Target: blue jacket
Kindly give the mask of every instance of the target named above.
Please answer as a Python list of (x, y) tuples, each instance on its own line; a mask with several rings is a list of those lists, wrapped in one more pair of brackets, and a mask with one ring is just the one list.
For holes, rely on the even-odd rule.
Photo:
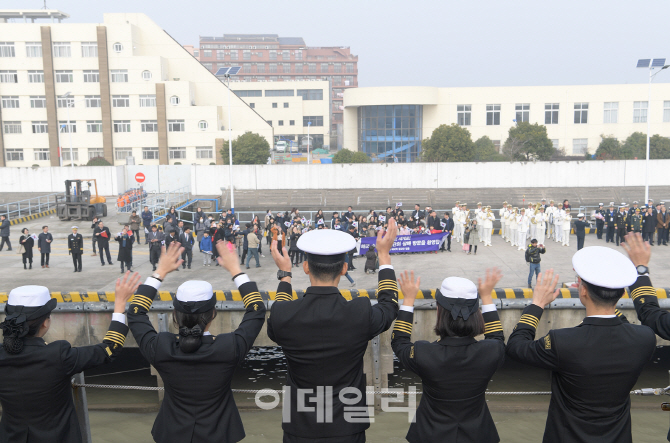
[(212, 238), (208, 236), (209, 237), (203, 237), (201, 241), (200, 242), (199, 247), (201, 251), (207, 251), (211, 252), (212, 250)]
[(145, 212), (144, 210), (141, 214), (141, 216), (143, 220), (143, 224), (146, 228), (150, 228), (152, 220), (153, 220), (153, 215), (151, 211)]

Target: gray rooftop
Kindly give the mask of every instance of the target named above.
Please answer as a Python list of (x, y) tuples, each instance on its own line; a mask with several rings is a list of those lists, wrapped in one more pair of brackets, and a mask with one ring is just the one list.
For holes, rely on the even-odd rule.
[(6, 22), (11, 19), (22, 19), (26, 22), (33, 22), (40, 19), (50, 19), (53, 21), (58, 20), (59, 22), (63, 19), (69, 18), (69, 15), (58, 10), (43, 9), (33, 10), (29, 9), (23, 10), (16, 9), (12, 10), (8, 9), (2, 9), (0, 12), (0, 22)]

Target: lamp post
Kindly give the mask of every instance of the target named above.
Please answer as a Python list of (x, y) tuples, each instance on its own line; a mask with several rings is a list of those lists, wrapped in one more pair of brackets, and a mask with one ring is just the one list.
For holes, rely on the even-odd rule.
[(311, 121), (308, 121), (307, 138), (307, 159), (308, 165), (311, 164), (310, 157), (310, 131)]
[(227, 79), (228, 91), (228, 126), (229, 138), (229, 170), (230, 186), (231, 204), (231, 211), (234, 215), (234, 196), (233, 179), (232, 156), (232, 140), (231, 117), (231, 96), (232, 92), (230, 88), (230, 74), (226, 74), (225, 77)]

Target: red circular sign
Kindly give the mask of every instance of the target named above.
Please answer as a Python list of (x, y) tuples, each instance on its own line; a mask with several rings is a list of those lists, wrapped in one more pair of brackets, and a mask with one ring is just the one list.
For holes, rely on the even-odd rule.
[(140, 172), (135, 175), (135, 180), (139, 183), (141, 183), (145, 181), (145, 175), (142, 173)]

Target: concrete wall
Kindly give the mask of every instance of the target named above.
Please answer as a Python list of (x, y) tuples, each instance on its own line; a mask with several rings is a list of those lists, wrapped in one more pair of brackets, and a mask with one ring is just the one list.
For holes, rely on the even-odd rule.
[(41, 192), (45, 193), (64, 192), (64, 181), (68, 179), (96, 179), (99, 194), (107, 196), (117, 194), (118, 189), (123, 188), (123, 183), (119, 183), (119, 178), (123, 172), (122, 167), (106, 166), (108, 167), (76, 167), (73, 171), (70, 167), (24, 168), (0, 168), (0, 191), (5, 192)]

